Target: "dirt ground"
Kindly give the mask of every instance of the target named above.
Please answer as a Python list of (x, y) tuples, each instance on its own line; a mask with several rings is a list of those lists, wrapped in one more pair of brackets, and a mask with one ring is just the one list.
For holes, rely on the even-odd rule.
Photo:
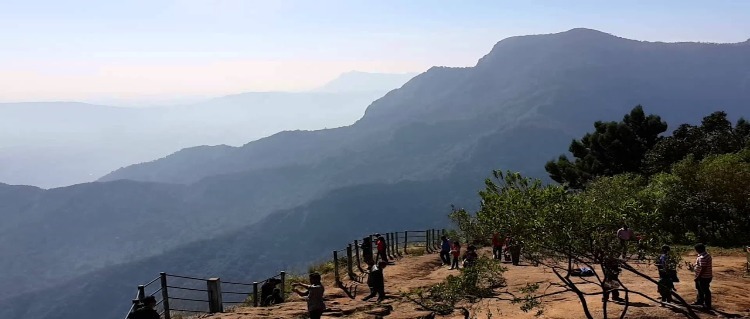
[[(350, 299), (343, 290), (334, 286), (331, 275), (323, 277), (326, 288), (326, 304), (330, 309), (324, 314), (324, 318), (340, 317), (347, 318), (376, 318), (380, 315), (387, 319), (436, 318), (465, 318), (460, 312), (445, 316), (436, 316), (399, 297), (399, 292), (405, 292), (412, 288), (429, 286), (441, 282), (450, 274), (459, 272), (441, 266), (437, 253), (420, 256), (408, 257), (397, 260), (395, 264), (385, 269), (386, 290), (390, 298), (379, 305), (372, 301), (366, 302), (360, 299), (369, 292), (367, 285), (346, 281), (355, 299)], [(745, 273), (745, 254), (737, 251), (714, 255), (714, 277), (712, 288), (715, 311), (710, 313), (695, 310), (703, 318), (750, 318), (750, 278)], [(542, 302), (544, 311), (539, 317), (535, 317), (535, 312), (525, 313), (516, 305), (504, 300), (488, 299), (466, 306), (471, 308), (471, 317), (479, 319), (491, 318), (549, 318), (570, 319), (585, 318), (580, 302), (575, 294), (569, 292), (544, 298)], [(279, 319), (304, 318), (306, 307), (305, 301), (295, 295), (286, 303), (276, 306), (261, 308), (236, 308), (227, 313), (206, 317), (214, 319)], [(553, 292), (561, 289), (555, 286), (547, 288), (550, 282), (557, 282), (557, 278), (549, 269), (527, 265), (513, 266), (507, 263), (508, 271), (504, 273), (508, 285), (497, 292), (509, 291), (518, 294), (518, 289), (529, 283), (540, 283), (540, 291)], [(686, 318), (680, 313), (685, 310), (676, 306), (664, 306), (642, 297), (631, 295), (626, 318)], [(620, 279), (629, 289), (643, 292), (654, 299), (658, 297), (655, 284), (624, 271)], [(695, 301), (695, 291), (690, 271), (684, 267), (678, 271), (681, 282), (675, 283), (677, 291), (688, 303)], [(601, 295), (587, 298), (587, 303), (595, 318), (603, 318)], [(634, 263), (636, 269), (649, 275), (657, 276), (656, 266), (645, 263)], [(619, 318), (623, 306), (611, 302), (607, 304), (609, 318)], [(597, 291), (593, 284), (581, 284), (583, 291)], [(694, 261), (695, 255), (687, 255), (685, 261)]]

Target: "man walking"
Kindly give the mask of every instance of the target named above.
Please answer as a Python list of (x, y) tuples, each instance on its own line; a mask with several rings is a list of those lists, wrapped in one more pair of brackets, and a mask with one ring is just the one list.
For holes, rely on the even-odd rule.
[(712, 280), (712, 257), (707, 251), (705, 245), (701, 243), (695, 245), (695, 250), (698, 254), (695, 266), (695, 284), (697, 292), (697, 301), (691, 305), (700, 305), (706, 310), (712, 310), (712, 304), (710, 288), (710, 284)]

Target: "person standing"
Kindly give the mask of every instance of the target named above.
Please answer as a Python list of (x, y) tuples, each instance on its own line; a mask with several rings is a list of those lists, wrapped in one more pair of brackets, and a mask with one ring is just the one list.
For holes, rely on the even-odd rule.
[(712, 304), (710, 286), (713, 277), (712, 272), (712, 256), (707, 252), (705, 244), (700, 243), (695, 245), (695, 250), (698, 254), (695, 265), (695, 285), (697, 292), (697, 301), (691, 305), (700, 305), (706, 310), (712, 310)]
[(672, 303), (672, 290), (674, 290), (674, 280), (671, 262), (669, 254), (671, 249), (669, 246), (666, 245), (662, 246), (662, 253), (659, 257), (657, 264), (659, 275), (658, 287), (658, 291), (661, 297), (661, 302), (668, 303)]
[(613, 301), (622, 302), (625, 300), (621, 298), (617, 289), (620, 287), (619, 280), (619, 275), (621, 271), (618, 260), (611, 258), (602, 264), (603, 268), (604, 276), (604, 281), (602, 285), (604, 292), (602, 299), (603, 302), (607, 302), (611, 294)]
[(493, 257), (498, 260), (502, 259), (504, 242), (503, 238), (500, 234), (496, 232), (492, 237)]
[[(292, 285), (294, 290), (299, 296), (307, 298), (307, 305), (310, 319), (320, 319), (326, 308), (323, 298), (324, 294), (324, 288), (321, 281), (321, 274), (314, 272), (309, 275), (310, 284), (308, 285), (299, 283), (295, 283)], [(301, 291), (296, 288), (301, 287), (306, 289), (306, 291)]]
[(384, 282), (384, 276), (383, 271), (389, 263), (382, 261), (380, 261), (377, 266), (372, 267), (372, 269), (369, 273), (367, 283), (370, 289), (370, 294), (362, 299), (366, 301), (376, 296), (377, 294), (378, 298), (377, 301), (380, 302), (385, 299)]
[(450, 242), (446, 236), (442, 236), (441, 239), (441, 247), (440, 256), (443, 266), (450, 265), (451, 262), (450, 257), (451, 246)]
[(627, 258), (628, 242), (628, 241), (632, 240), (633, 236), (633, 230), (629, 229), (628, 225), (623, 225), (623, 227), (618, 230), (617, 233), (617, 237), (619, 238), (622, 252), (622, 258), (625, 259)]
[(450, 270), (451, 269), (459, 269), (459, 262), (461, 247), (460, 242), (456, 241), (453, 244), (451, 251), (452, 257), (453, 255), (453, 259)]
[(388, 262), (388, 259), (386, 249), (386, 243), (384, 238), (382, 235), (378, 235), (376, 242), (377, 253), (376, 260), (381, 260), (387, 262)]

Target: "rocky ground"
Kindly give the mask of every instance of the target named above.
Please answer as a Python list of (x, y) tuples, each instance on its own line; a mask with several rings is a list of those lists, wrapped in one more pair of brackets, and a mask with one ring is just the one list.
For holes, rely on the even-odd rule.
[[(436, 253), (420, 256), (410, 256), (397, 260), (395, 265), (386, 268), (386, 289), (390, 298), (381, 304), (360, 300), (369, 291), (365, 285), (349, 281), (345, 282), (356, 299), (350, 299), (343, 290), (334, 286), (330, 275), (323, 278), (326, 285), (326, 302), (329, 308), (323, 317), (364, 318), (410, 319), (415, 318), (465, 318), (460, 312), (445, 316), (437, 316), (400, 297), (400, 292), (405, 292), (412, 288), (429, 286), (440, 282), (452, 273), (459, 273), (441, 265)], [(745, 274), (745, 255), (738, 251), (714, 253), (714, 281), (712, 285), (715, 311), (708, 313), (695, 310), (703, 318), (750, 318), (750, 277)], [(306, 304), (300, 297), (291, 297), (289, 302), (276, 306), (260, 308), (240, 307), (233, 309), (228, 313), (204, 316), (213, 319), (277, 319), (305, 318)], [(550, 282), (557, 282), (557, 278), (549, 269), (527, 265), (514, 266), (507, 264), (508, 270), (505, 274), (507, 286), (497, 290), (498, 296), (507, 299), (506, 291), (518, 294), (518, 289), (529, 283), (540, 283), (541, 289), (551, 292), (561, 289), (554, 286), (548, 287)], [(471, 318), (535, 318), (535, 312), (525, 313), (517, 306), (506, 300), (486, 299), (476, 303), (464, 305), (471, 309)], [(574, 293), (570, 292), (543, 298), (544, 311), (538, 318), (578, 319), (584, 317), (580, 302)], [(664, 306), (640, 296), (631, 296), (626, 318), (684, 318), (681, 306)], [(641, 291), (654, 298), (658, 297), (655, 284), (624, 271), (621, 280), (629, 289)], [(690, 270), (684, 267), (678, 271), (682, 281), (676, 284), (677, 291), (689, 302), (694, 301), (695, 294)], [(587, 303), (595, 318), (603, 318), (601, 295), (588, 298)], [(656, 277), (656, 267), (647, 263), (633, 263), (639, 271)], [(610, 318), (619, 318), (623, 306), (609, 302), (607, 312)], [(593, 284), (581, 284), (584, 290), (597, 291)], [(694, 261), (694, 255), (687, 255), (685, 261)]]

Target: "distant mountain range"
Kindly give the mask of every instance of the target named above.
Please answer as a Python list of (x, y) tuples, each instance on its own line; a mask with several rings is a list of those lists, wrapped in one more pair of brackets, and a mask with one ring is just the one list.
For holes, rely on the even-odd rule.
[(193, 104), (150, 108), (126, 108), (70, 102), (0, 103), (0, 182), (45, 187), (57, 187), (92, 181), (120, 167), (161, 157), (183, 148), (199, 145), (238, 145), (285, 130), (296, 129), (318, 129), (349, 125), (361, 117), (367, 105), (387, 92), (402, 85), (415, 74), (388, 74), (348, 72), (313, 92), (251, 92), (216, 98)]
[(568, 149), (569, 141), (590, 130), (596, 120), (618, 120), (638, 103), (673, 125), (687, 122), (694, 123), (714, 110), (724, 110), (732, 116), (748, 116), (750, 101), (750, 44), (651, 43), (624, 39), (594, 30), (574, 29), (563, 33), (514, 37), (502, 40), (472, 68), (434, 67), (372, 103), (360, 120), (349, 126), (323, 130), (282, 132), (238, 147), (222, 146), (189, 148), (157, 160), (120, 169), (95, 182), (50, 190), (13, 186), (0, 186), (3, 219), (11, 222), (0, 233), (0, 255), (13, 257), (0, 260), (0, 269), (13, 269), (14, 273), (0, 273), (0, 281), (13, 280), (25, 282), (25, 295), (10, 297), (10, 291), (0, 291), (0, 317), (33, 319), (90, 317), (115, 318), (125, 310), (134, 286), (161, 271), (244, 279), (262, 277), (283, 268), (294, 268), (338, 248), (352, 237), (366, 232), (445, 225), (450, 203), (473, 208), (477, 203), (476, 192), (493, 169), (509, 169), (545, 179), (544, 163)]

